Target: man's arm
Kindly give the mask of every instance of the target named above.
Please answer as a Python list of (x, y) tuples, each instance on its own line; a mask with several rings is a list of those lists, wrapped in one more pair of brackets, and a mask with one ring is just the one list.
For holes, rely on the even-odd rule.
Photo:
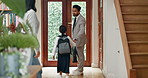
[(79, 31), (76, 39), (82, 38), (85, 33), (85, 20), (82, 20), (80, 21), (81, 23), (79, 27), (80, 27), (80, 30)]

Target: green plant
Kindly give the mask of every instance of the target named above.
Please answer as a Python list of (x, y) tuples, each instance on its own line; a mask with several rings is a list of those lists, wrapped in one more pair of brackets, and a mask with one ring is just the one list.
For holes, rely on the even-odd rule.
[(38, 48), (39, 46), (39, 44), (36, 38), (37, 37), (32, 36), (34, 35), (27, 34), (16, 33), (12, 34), (3, 36), (0, 37), (0, 47), (6, 48), (11, 47), (15, 47), (19, 49), (20, 48)]

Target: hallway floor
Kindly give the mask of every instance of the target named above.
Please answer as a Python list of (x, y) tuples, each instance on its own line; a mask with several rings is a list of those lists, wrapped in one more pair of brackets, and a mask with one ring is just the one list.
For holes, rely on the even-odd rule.
[[(69, 76), (69, 78), (104, 78), (102, 72), (99, 68), (85, 67), (84, 70), (84, 74), (81, 76)], [(43, 67), (43, 78), (57, 78), (58, 77), (58, 73), (56, 72), (57, 68), (55, 67)], [(76, 67), (70, 67), (70, 73), (71, 71), (76, 69)], [(63, 73), (63, 78), (65, 78), (66, 75)]]

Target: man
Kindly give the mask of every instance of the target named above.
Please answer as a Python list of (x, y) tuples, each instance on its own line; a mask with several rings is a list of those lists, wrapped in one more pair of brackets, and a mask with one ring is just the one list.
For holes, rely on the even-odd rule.
[(83, 74), (84, 60), (85, 62), (84, 57), (84, 46), (86, 43), (85, 27), (85, 19), (80, 13), (81, 7), (78, 5), (74, 5), (73, 8), (72, 12), (74, 17), (75, 17), (73, 24), (72, 31), (72, 36), (73, 40), (76, 44), (77, 54), (78, 62), (77, 66), (79, 67), (70, 74), (72, 75), (82, 75)]

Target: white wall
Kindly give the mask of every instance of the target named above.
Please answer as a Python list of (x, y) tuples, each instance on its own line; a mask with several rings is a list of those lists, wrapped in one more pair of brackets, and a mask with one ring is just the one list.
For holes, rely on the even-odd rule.
[(94, 67), (98, 67), (98, 0), (93, 0), (93, 4), (92, 9), (93, 7), (92, 12), (93, 10), (92, 15), (92, 62), (91, 66)]
[(106, 78), (128, 78), (127, 75), (125, 61), (123, 50), (122, 43), (121, 39), (120, 32), (117, 19), (116, 12), (114, 4), (114, 0), (104, 0), (103, 5), (104, 9), (102, 10), (104, 10), (103, 14), (104, 20), (103, 32), (104, 36), (103, 34), (104, 43), (103, 48), (104, 46), (104, 57), (103, 55), (104, 59), (102, 60), (104, 60), (103, 65), (104, 65), (103, 72)]

